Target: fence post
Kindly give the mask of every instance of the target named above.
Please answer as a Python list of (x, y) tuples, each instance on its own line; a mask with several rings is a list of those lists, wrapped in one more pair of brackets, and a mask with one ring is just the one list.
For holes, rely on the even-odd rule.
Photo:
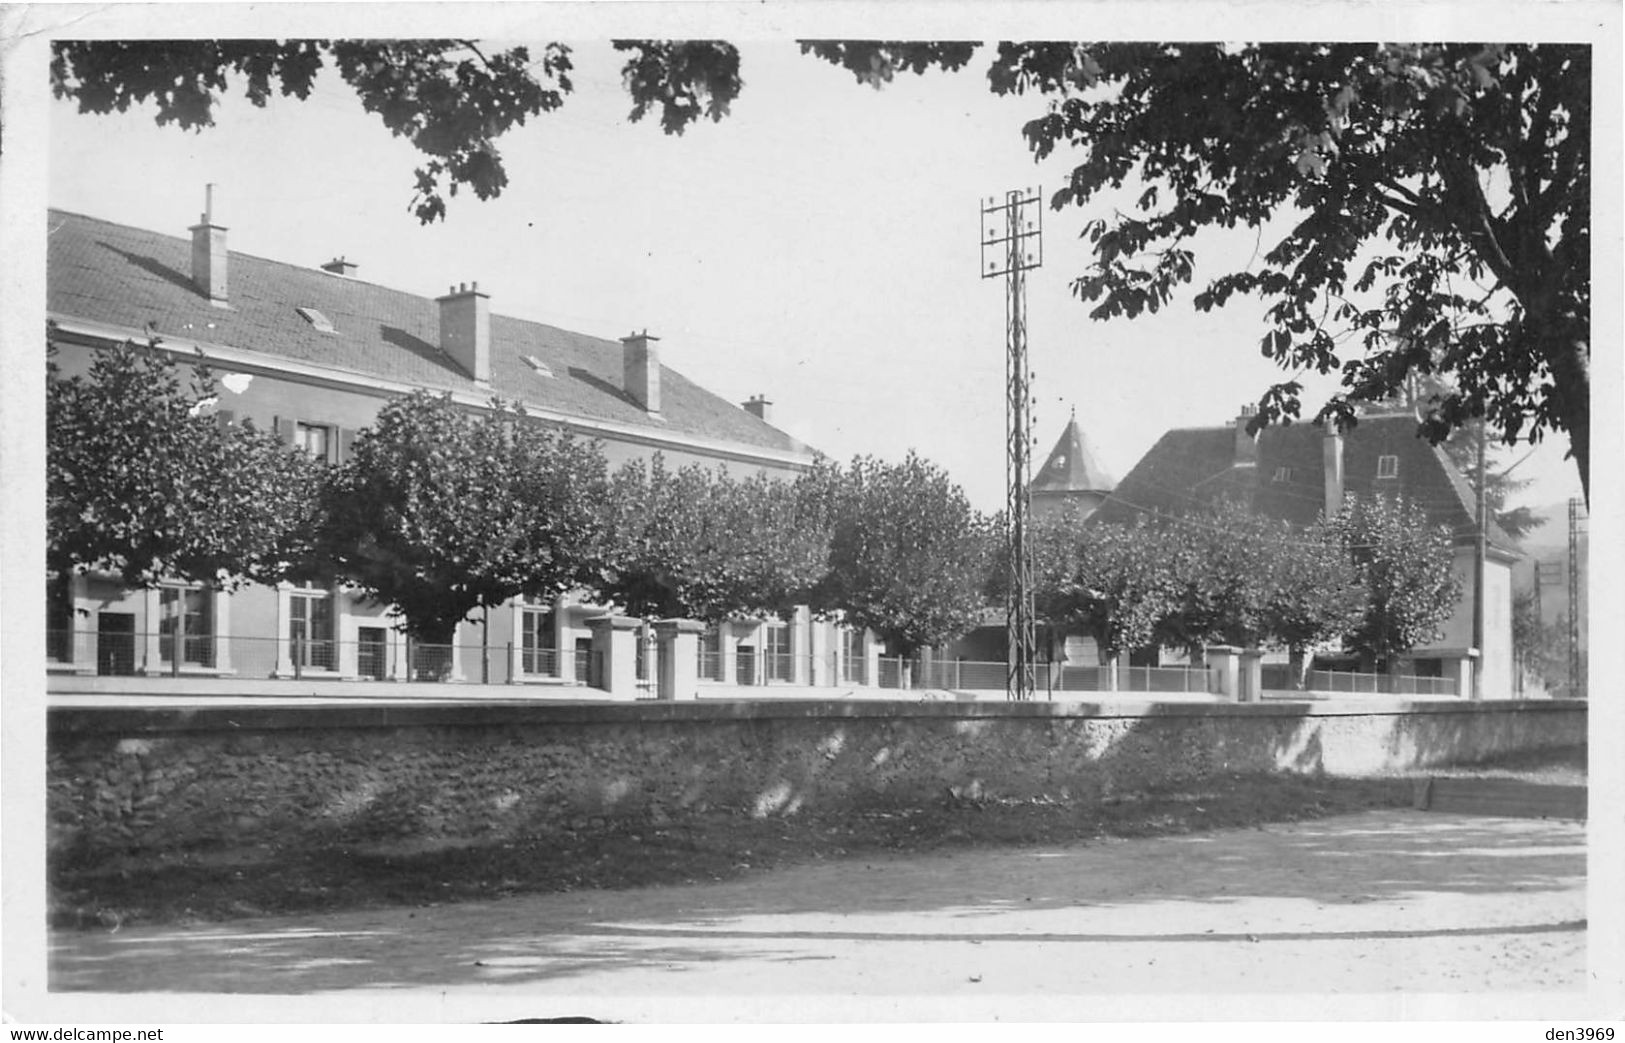
[(413, 640), (409, 633), (407, 634), (405, 640), (406, 665), (405, 674), (405, 680), (409, 682), (415, 680), (415, 670)]

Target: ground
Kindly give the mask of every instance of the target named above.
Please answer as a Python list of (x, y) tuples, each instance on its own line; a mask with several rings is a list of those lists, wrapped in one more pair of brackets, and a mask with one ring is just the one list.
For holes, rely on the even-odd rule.
[[(1089, 807), (958, 802), (825, 820), (715, 815), (661, 828), (608, 829), (556, 843), (411, 853), (327, 852), (222, 852), (177, 863), (55, 867), (57, 922), (50, 944), (49, 987), (61, 1002), (89, 992), (166, 1012), (265, 1021), (488, 1021), (573, 1017), (626, 1021), (1078, 1019), (1164, 1019), (1217, 1017), (1215, 1005), (1268, 995), (1268, 1015), (1324, 1019), (1340, 999), (1357, 1001), (1358, 1016), (1410, 1019), (1429, 1009), (1459, 1018), (1484, 1018), (1518, 997), (1571, 1005), (1586, 987), (1585, 827), (1577, 821), (1443, 814), (1410, 809), (1413, 780), (1229, 776)], [(1583, 750), (1454, 771), (1548, 783), (1584, 783)]]

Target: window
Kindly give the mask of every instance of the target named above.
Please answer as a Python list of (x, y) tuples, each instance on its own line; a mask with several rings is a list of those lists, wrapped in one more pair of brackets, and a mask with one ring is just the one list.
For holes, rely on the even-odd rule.
[(290, 654), (299, 668), (335, 669), (334, 627), (335, 617), (333, 594), (326, 592), (294, 592), (290, 596), (289, 630)]
[(211, 591), (201, 588), (162, 587), (159, 592), (159, 640), (161, 661), (172, 665), (176, 663), (177, 640), (179, 641), (180, 665), (212, 667), (215, 663), (213, 628), (213, 599)]
[(789, 681), (793, 679), (794, 672), (790, 628), (784, 624), (775, 622), (766, 626), (764, 637), (767, 677), (768, 681)]
[(551, 609), (535, 608), (521, 608), (520, 615), (522, 655), (521, 662), (521, 673), (534, 675), (559, 676), (556, 641), (555, 613)]
[(721, 631), (716, 625), (709, 625), (699, 638), (698, 644), (698, 676), (700, 680), (722, 681)]
[(1380, 479), (1398, 477), (1399, 459), (1397, 455), (1379, 455), (1378, 460), (1376, 477)]
[(296, 311), (317, 331), (331, 334), (337, 332), (329, 320), (321, 311), (311, 307), (296, 307)]
[(331, 460), (331, 428), (325, 425), (300, 422), (295, 425), (295, 445), (305, 450), (309, 455), (318, 460), (325, 461)]
[(1277, 483), (1290, 483), (1293, 479), (1294, 470), (1290, 467), (1282, 466), (1275, 469), (1273, 481)]

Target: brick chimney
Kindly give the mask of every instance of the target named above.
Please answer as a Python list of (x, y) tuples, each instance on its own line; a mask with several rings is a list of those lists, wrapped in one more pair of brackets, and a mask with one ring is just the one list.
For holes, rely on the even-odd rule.
[(1325, 518), (1331, 519), (1341, 510), (1345, 493), (1344, 468), (1344, 450), (1342, 434), (1334, 421), (1326, 425), (1323, 436), (1323, 477)]
[(1234, 447), (1234, 466), (1257, 466), (1257, 436), (1249, 434), (1247, 430), (1248, 424), (1256, 415), (1256, 406), (1250, 404), (1243, 406), (1235, 424)]
[(439, 306), (440, 348), (480, 383), (488, 383), (490, 379), (490, 338), (489, 295), (478, 292), (477, 282), (448, 289), (448, 294), (436, 299)]
[(621, 339), (623, 346), (624, 380), (623, 386), (626, 393), (632, 400), (650, 414), (659, 414), (661, 410), (659, 353), (656, 344), (660, 338), (649, 335), (646, 330), (641, 333), (633, 333)]
[(772, 423), (772, 403), (762, 395), (755, 395), (742, 404), (742, 408), (764, 422)]
[(351, 262), (341, 256), (320, 265), (321, 269), (330, 273), (346, 277), (353, 276), (358, 267), (357, 263)]
[(189, 229), (192, 234), (192, 280), (197, 289), (215, 305), (224, 307), (228, 299), (227, 257), (226, 228), (214, 223), (214, 206), (215, 184), (207, 184), (206, 189), (206, 206), (199, 223)]

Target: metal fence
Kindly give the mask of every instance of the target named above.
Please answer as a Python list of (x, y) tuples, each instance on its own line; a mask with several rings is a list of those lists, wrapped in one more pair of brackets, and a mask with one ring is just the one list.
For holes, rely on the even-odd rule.
[(1306, 687), (1309, 692), (1339, 694), (1406, 695), (1454, 696), (1458, 694), (1455, 678), (1340, 671), (1310, 670), (1307, 675)]
[[(1005, 691), (1009, 667), (1004, 662), (953, 660), (936, 660), (928, 663), (914, 662), (908, 672), (909, 688)], [(1118, 691), (1135, 692), (1202, 693), (1209, 691), (1206, 667), (1149, 667), (1121, 665), (1118, 669)], [(1104, 691), (1110, 688), (1110, 667), (1041, 662), (1035, 667), (1037, 691), (1052, 692)], [(905, 659), (883, 657), (880, 661), (879, 688), (903, 688)]]

